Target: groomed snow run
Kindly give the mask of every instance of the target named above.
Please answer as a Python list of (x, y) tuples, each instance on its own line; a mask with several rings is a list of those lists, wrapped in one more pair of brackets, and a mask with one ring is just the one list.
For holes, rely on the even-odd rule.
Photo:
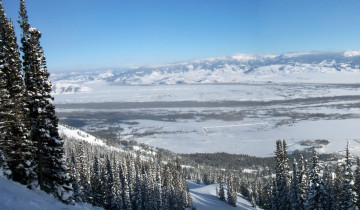
[[(188, 181), (188, 184), (192, 200), (192, 201), (193, 206), (195, 206), (197, 210), (212, 210), (235, 209), (256, 209), (252, 207), (251, 206), (250, 202), (245, 199), (244, 197), (239, 194), (238, 193), (237, 203), (237, 207), (235, 208), (227, 203), (227, 201), (221, 201), (217, 195), (216, 194), (216, 187), (218, 187), (218, 184), (205, 185), (203, 184), (198, 184), (194, 181)], [(225, 187), (225, 189), (225, 196), (227, 192)]]

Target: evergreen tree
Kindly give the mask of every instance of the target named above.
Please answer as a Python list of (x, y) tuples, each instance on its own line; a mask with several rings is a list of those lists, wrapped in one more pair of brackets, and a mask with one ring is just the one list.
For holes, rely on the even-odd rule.
[(105, 172), (106, 176), (104, 182), (105, 180), (105, 205), (105, 209), (114, 209), (116, 205), (115, 202), (116, 198), (116, 195), (113, 188), (115, 187), (114, 184), (115, 184), (114, 179), (113, 172), (110, 160), (108, 156), (106, 156), (105, 168)]
[(292, 209), (297, 210), (301, 209), (300, 195), (299, 190), (300, 192), (299, 181), (299, 173), (297, 164), (296, 160), (294, 160), (293, 167), (293, 171), (291, 183), (291, 203)]
[(291, 209), (290, 198), (290, 190), (289, 192), (290, 186), (290, 176), (289, 172), (290, 172), (289, 162), (287, 150), (286, 146), (286, 142), (287, 141), (283, 140), (283, 149), (282, 156), (283, 154), (282, 161), (282, 179), (281, 184), (279, 187), (279, 194), (281, 202), (280, 203), (280, 209)]
[(298, 174), (299, 174), (298, 179), (298, 199), (299, 204), (298, 207), (303, 210), (304, 209), (305, 209), (307, 198), (309, 181), (308, 178), (309, 171), (308, 173), (307, 161), (305, 160), (304, 159), (302, 155), (301, 155), (299, 160), (298, 169), (299, 169)]
[(83, 202), (90, 202), (89, 196), (88, 196), (90, 193), (90, 189), (88, 181), (88, 171), (87, 162), (84, 149), (84, 143), (83, 141), (79, 141), (77, 146), (76, 157), (76, 164), (78, 173), (77, 178), (80, 188), (80, 195), (81, 197)]
[(280, 209), (281, 200), (280, 195), (280, 186), (282, 185), (283, 175), (283, 157), (282, 144), (280, 140), (277, 140), (276, 143), (276, 149), (275, 153), (276, 165), (275, 171), (276, 173), (276, 177), (274, 182), (273, 193), (272, 198), (273, 196), (273, 203), (272, 207), (275, 209)]
[(342, 209), (343, 204), (342, 203), (342, 198), (344, 193), (343, 190), (342, 186), (344, 181), (343, 180), (343, 173), (342, 166), (341, 168), (338, 164), (335, 169), (335, 176), (333, 190), (334, 188), (334, 208), (337, 209)]
[[(7, 88), (6, 81), (6, 75), (2, 67), (5, 65), (4, 54), (0, 48), (0, 104), (1, 102), (0, 111), (0, 147), (0, 162), (3, 169), (5, 175), (9, 177), (11, 176), (11, 171), (8, 165), (8, 163), (10, 159), (9, 154), (11, 153), (10, 146), (10, 135), (11, 135), (9, 127), (9, 119), (12, 113), (9, 107), (11, 107), (11, 102), (9, 92)], [(0, 40), (0, 44), (2, 44), (2, 40)]]
[(161, 209), (163, 201), (162, 200), (162, 177), (161, 179), (162, 169), (160, 164), (158, 161), (153, 163), (156, 164), (155, 180), (154, 197), (156, 204), (155, 203), (156, 209)]
[(310, 186), (308, 194), (307, 207), (309, 209), (322, 209), (324, 208), (323, 204), (324, 194), (324, 188), (321, 177), (320, 176), (320, 171), (318, 161), (317, 153), (315, 148), (313, 148), (313, 160), (312, 167), (310, 170), (309, 178), (310, 182)]
[(333, 200), (334, 202), (334, 196), (333, 183), (331, 171), (328, 165), (327, 165), (324, 170), (322, 180), (323, 178), (324, 188), (324, 197), (322, 207), (323, 205), (324, 209), (332, 209), (336, 208), (334, 206)]
[(122, 199), (124, 203), (123, 206), (124, 209), (132, 209), (132, 203), (130, 197), (130, 192), (128, 180), (128, 173), (126, 163), (123, 162), (122, 167), (122, 172), (121, 176), (123, 181), (122, 185), (123, 187), (123, 199)]
[(120, 173), (119, 164), (116, 164), (120, 162), (120, 161), (116, 159), (118, 158), (114, 158), (114, 164), (113, 162), (114, 168), (114, 185), (112, 189), (113, 189), (113, 194), (115, 197), (115, 202), (114, 200), (115, 206), (114, 205), (113, 209), (121, 209), (123, 206), (123, 200), (122, 187), (122, 183), (120, 180)]
[(225, 198), (224, 187), (223, 185), (224, 185), (222, 180), (220, 180), (219, 185), (219, 196), (220, 200), (223, 200), (224, 202)]
[(357, 159), (357, 165), (355, 173), (355, 187), (357, 195), (357, 200), (356, 204), (358, 209), (360, 209), (360, 160), (358, 156)]
[(351, 161), (349, 155), (349, 151), (348, 142), (346, 148), (345, 162), (343, 174), (343, 179), (342, 192), (343, 190), (342, 207), (344, 209), (355, 209), (357, 200), (356, 201), (357, 196), (355, 187), (353, 173), (351, 167), (352, 166)]
[(27, 120), (27, 111), (25, 103), (24, 88), (23, 80), (21, 72), (21, 64), (19, 51), (12, 21), (7, 19), (3, 8), (2, 2), (0, 2), (0, 27), (2, 62), (1, 68), (3, 84), (2, 88), (7, 88), (7, 94), (2, 95), (7, 99), (7, 103), (3, 99), (1, 105), (7, 116), (3, 121), (3, 131), (6, 127), (6, 131), (3, 137), (7, 141), (3, 143), (5, 155), (9, 161), (6, 164), (11, 172), (10, 178), (23, 184), (30, 184), (36, 177), (34, 170), (33, 171), (34, 162), (31, 156), (32, 145), (28, 138), (29, 136)]
[(229, 178), (227, 186), (228, 190), (227, 188), (227, 195), (228, 203), (232, 206), (236, 207), (237, 206), (236, 202), (237, 204), (237, 195), (236, 191), (232, 185), (232, 181), (233, 179), (232, 174)]
[(279, 139), (276, 143), (276, 150), (275, 154), (276, 162), (276, 185), (274, 189), (276, 188), (276, 191), (274, 195), (274, 208), (277, 209), (290, 209), (291, 207), (290, 199), (290, 195), (289, 191), (290, 187), (289, 163), (285, 139), (282, 143)]
[(67, 172), (67, 168), (65, 159), (63, 146), (64, 142), (59, 136), (58, 131), (58, 120), (55, 114), (55, 108), (51, 102), (53, 99), (50, 94), (51, 90), (51, 84), (49, 81), (49, 74), (47, 70), (45, 57), (40, 42), (41, 34), (36, 28), (31, 28), (27, 20), (27, 13), (24, 0), (20, 0), (20, 22), (23, 34), (21, 39), (23, 55), (23, 67), (25, 74), (25, 82), (27, 99), (29, 111), (29, 117), (31, 132), (31, 142), (36, 146), (35, 169), (38, 176), (38, 184), (42, 190), (52, 193), (61, 200), (68, 203), (72, 202), (72, 188), (70, 184), (70, 178)]
[(98, 158), (95, 156), (94, 155), (92, 172), (91, 181), (91, 203), (96, 206), (102, 206), (103, 201), (102, 182), (101, 184), (99, 165)]
[(79, 182), (79, 177), (80, 175), (78, 170), (77, 169), (75, 157), (73, 152), (71, 152), (71, 157), (67, 157), (67, 161), (70, 169), (71, 177), (71, 183), (73, 188), (74, 196), (74, 201), (78, 203), (81, 202), (82, 202), (81, 195), (81, 188)]

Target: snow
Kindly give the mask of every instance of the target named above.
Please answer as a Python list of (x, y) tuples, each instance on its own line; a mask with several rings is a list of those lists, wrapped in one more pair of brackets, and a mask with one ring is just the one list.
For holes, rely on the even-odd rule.
[[(74, 206), (70, 205), (66, 205), (61, 202), (52, 196), (42, 191), (38, 190), (31, 190), (20, 184), (12, 181), (0, 176), (0, 209), (5, 210), (45, 210), (49, 209), (56, 210), (70, 210), (74, 209), (88, 210), (102, 209), (97, 207), (94, 207), (88, 204), (77, 204)], [(1, 170), (0, 174), (2, 174)]]
[(256, 56), (247, 54), (237, 54), (231, 57), (234, 58), (232, 59), (243, 61), (255, 60), (256, 58)]
[[(57, 109), (57, 113), (66, 112), (147, 112), (151, 115), (164, 115), (168, 114), (198, 116), (193, 118), (170, 121), (135, 119), (136, 124), (112, 123), (124, 130), (116, 134), (124, 140), (132, 140), (182, 153), (207, 152), (219, 152), (240, 153), (259, 156), (272, 156), (276, 139), (287, 139), (291, 151), (308, 148), (299, 143), (303, 140), (327, 139), (331, 144), (321, 147), (320, 152), (335, 152), (349, 141), (354, 142), (354, 147), (358, 147), (356, 143), (360, 136), (356, 125), (360, 124), (360, 109), (358, 104), (360, 73), (360, 64), (358, 59), (351, 59), (347, 57), (360, 55), (360, 50), (325, 54), (314, 52), (291, 53), (280, 55), (266, 55), (238, 54), (231, 57), (209, 59), (133, 69), (133, 71), (122, 74), (116, 71), (82, 73), (75, 73), (69, 76), (59, 75), (54, 76), (55, 84), (65, 88), (70, 86), (88, 89), (67, 94), (63, 92), (55, 94), (56, 104), (77, 103), (122, 102), (139, 103), (140, 107), (142, 102), (177, 102), (181, 101), (202, 102), (272, 102), (276, 105), (267, 106), (260, 105), (250, 108), (245, 106), (223, 107), (220, 103), (219, 107), (177, 107), (165, 108), (161, 107), (130, 109), (108, 109), (104, 108), (94, 109), (87, 109), (85, 103), (82, 109)], [(210, 120), (200, 118), (205, 113), (223, 114), (236, 113), (239, 119)], [(328, 99), (311, 102), (314, 98), (340, 97), (333, 101)], [(275, 101), (286, 100), (302, 99), (279, 104)], [(135, 135), (139, 134), (154, 133), (153, 135)], [(348, 98), (345, 102), (342, 98)], [(93, 126), (94, 129), (102, 129)], [(105, 119), (94, 119), (100, 121)]]
[(283, 54), (283, 57), (286, 58), (292, 58), (301, 56), (305, 55), (309, 55), (314, 54), (316, 53), (308, 52), (298, 52), (294, 53), (289, 53)]
[(344, 56), (347, 57), (349, 57), (360, 56), (360, 51), (346, 51), (345, 53), (344, 51)]
[(68, 127), (63, 125), (59, 125), (58, 128), (58, 129), (60, 136), (65, 136), (70, 139), (75, 139), (85, 141), (91, 144), (102, 146), (105, 146), (106, 144), (104, 141), (97, 138), (85, 132), (78, 129), (72, 129)]
[[(239, 194), (238, 193), (237, 206), (238, 207), (234, 208), (235, 207), (229, 205), (226, 201), (221, 201), (217, 195), (216, 194), (216, 187), (218, 187), (218, 184), (209, 184), (211, 185), (198, 184), (194, 181), (188, 181), (188, 184), (193, 205), (195, 206), (197, 210), (210, 210), (231, 209), (256, 209), (252, 207), (251, 206), (250, 202), (245, 199), (244, 197)], [(227, 193), (227, 189), (225, 186), (225, 196)]]

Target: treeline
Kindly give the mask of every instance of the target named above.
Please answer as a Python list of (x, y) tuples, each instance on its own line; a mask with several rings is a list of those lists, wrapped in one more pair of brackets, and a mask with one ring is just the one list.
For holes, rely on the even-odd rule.
[(136, 154), (122, 151), (119, 149), (92, 145), (86, 142), (65, 138), (65, 144), (67, 160), (70, 169), (74, 191), (74, 197), (76, 202), (88, 202), (96, 206), (104, 207), (106, 209), (179, 209), (190, 208), (192, 205), (185, 174), (178, 160), (173, 162), (163, 162), (160, 155), (143, 155), (140, 151)]
[(30, 26), (24, 0), (20, 0), (19, 22), (22, 31), (21, 40), (22, 62), (20, 58), (19, 48), (15, 34), (13, 22), (7, 18), (3, 6), (2, 1), (0, 1), (0, 117), (0, 165), (3, 169), (4, 175), (13, 180), (28, 186), (30, 188), (38, 188), (54, 195), (65, 203), (72, 203), (72, 189), (64, 155), (63, 142), (59, 137), (57, 128), (58, 124), (58, 120), (55, 114), (55, 108), (51, 103), (53, 99), (50, 94), (51, 88), (51, 84), (48, 79), (49, 75), (46, 65), (46, 60), (40, 43), (41, 33), (36, 29)]
[[(322, 155), (324, 161), (320, 161), (315, 148), (310, 152), (304, 152), (305, 156), (311, 158), (304, 158), (302, 154), (298, 152), (292, 155), (288, 155), (286, 141), (277, 141), (274, 161), (275, 163), (273, 173), (263, 173), (261, 169), (246, 172), (241, 168), (235, 170), (201, 166), (187, 169), (188, 178), (197, 180), (206, 184), (218, 183), (218, 193), (219, 199), (228, 202), (231, 206), (236, 206), (237, 198), (240, 194), (248, 199), (251, 203), (253, 207), (259, 206), (265, 209), (352, 209), (356, 209), (360, 208), (360, 162), (358, 157), (356, 161), (350, 157), (348, 146), (345, 148), (346, 153), (344, 158), (338, 159), (332, 155)], [(289, 161), (290, 156), (299, 158)], [(205, 157), (212, 154), (204, 154)]]
[[(223, 153), (206, 153), (184, 154), (180, 154), (180, 156), (186, 158), (184, 159), (189, 159), (200, 165), (212, 167), (217, 168), (235, 170), (247, 168), (261, 169), (265, 169), (267, 168), (272, 170), (273, 166), (275, 166), (275, 160), (271, 157), (258, 157), (241, 154), (232, 154), (221, 152)], [(193, 164), (190, 161), (189, 164)]]
[[(289, 156), (286, 147), (286, 141), (277, 141), (275, 155), (275, 174), (268, 176), (261, 176), (260, 173), (251, 176), (237, 175), (238, 173), (230, 173), (233, 178), (221, 178), (219, 184), (219, 188), (227, 187), (232, 193), (227, 193), (227, 201), (232, 205), (236, 205), (236, 193), (239, 193), (248, 198), (254, 207), (259, 206), (265, 209), (273, 209), (277, 210), (290, 209), (358, 209), (360, 206), (360, 163), (359, 158), (357, 158), (355, 171), (353, 165), (354, 161), (350, 158), (348, 145), (345, 150), (346, 152), (344, 159), (339, 161), (320, 162), (315, 148), (313, 148), (312, 157), (309, 162), (301, 154), (298, 160), (294, 159), (290, 167)], [(219, 198), (225, 201), (225, 196), (221, 190), (219, 190)], [(243, 185), (245, 179), (247, 184)]]
[(320, 165), (317, 153), (314, 147), (312, 159), (308, 166), (306, 159), (300, 158), (297, 164), (296, 160), (292, 167), (291, 173), (286, 148), (286, 142), (277, 141), (276, 148), (276, 177), (273, 181), (267, 207), (271, 209), (356, 209), (360, 207), (360, 163), (358, 157), (355, 173), (352, 168), (353, 162), (350, 157), (348, 145), (346, 147), (346, 152), (344, 160), (333, 165), (327, 164)]
[[(183, 154), (179, 154), (182, 158), (183, 164), (191, 165), (196, 166), (196, 164), (215, 168), (219, 169), (234, 170), (250, 169), (259, 170), (262, 174), (273, 173), (276, 165), (276, 160), (272, 157), (259, 157), (242, 154), (231, 154), (222, 152), (220, 153), (205, 153)], [(290, 163), (291, 165), (295, 159), (299, 159), (301, 155), (306, 159), (310, 159), (312, 156), (312, 152), (307, 150), (302, 151), (296, 150), (287, 156), (289, 156)], [(335, 154), (319, 154), (319, 160), (324, 161), (331, 161), (338, 158)]]

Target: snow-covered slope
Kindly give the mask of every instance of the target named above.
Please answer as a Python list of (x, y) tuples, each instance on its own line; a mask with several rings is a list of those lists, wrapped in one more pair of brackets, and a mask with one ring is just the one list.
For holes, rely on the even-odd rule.
[[(202, 184), (198, 184), (194, 181), (188, 181), (189, 188), (192, 200), (193, 205), (195, 206), (197, 210), (211, 210), (234, 209), (255, 209), (253, 208), (252, 208), (250, 202), (245, 199), (244, 198), (244, 197), (239, 194), (238, 195), (237, 203), (237, 207), (235, 208), (231, 206), (226, 202), (225, 201), (221, 201), (216, 195), (216, 187), (219, 185), (217, 184), (206, 185)], [(225, 189), (225, 195), (226, 193), (226, 187)]]
[[(77, 204), (74, 206), (70, 205), (66, 205), (62, 203), (55, 198), (48, 194), (42, 191), (38, 190), (31, 190), (20, 184), (9, 180), (4, 178), (5, 177), (0, 176), (0, 209), (3, 210), (51, 210), (66, 210), (79, 209), (83, 210), (102, 209), (97, 207), (94, 207), (88, 204)], [(2, 174), (1, 170), (0, 174)]]
[[(240, 54), (232, 56), (207, 59), (163, 65), (141, 67), (126, 69), (114, 69), (92, 72), (76, 72), (60, 74), (53, 74), (51, 78), (54, 83), (54, 93), (59, 94), (63, 93), (84, 92), (88, 92), (98, 88), (100, 84), (123, 85), (175, 84), (201, 84), (224, 83), (233, 83), (255, 81), (289, 82), (296, 81), (314, 82), (320, 79), (326, 75), (326, 82), (350, 82), (356, 80), (351, 80), (353, 74), (360, 75), (360, 51), (347, 51), (345, 52), (320, 52), (290, 53), (279, 55), (254, 55)], [(339, 81), (338, 73), (346, 73), (351, 81), (345, 80)]]
[(105, 146), (106, 146), (106, 143), (102, 140), (95, 137), (94, 136), (87, 133), (78, 129), (72, 128), (68, 126), (62, 125), (60, 124), (58, 127), (59, 135), (62, 136), (63, 136), (69, 139), (74, 139), (88, 142), (89, 143), (94, 145)]

